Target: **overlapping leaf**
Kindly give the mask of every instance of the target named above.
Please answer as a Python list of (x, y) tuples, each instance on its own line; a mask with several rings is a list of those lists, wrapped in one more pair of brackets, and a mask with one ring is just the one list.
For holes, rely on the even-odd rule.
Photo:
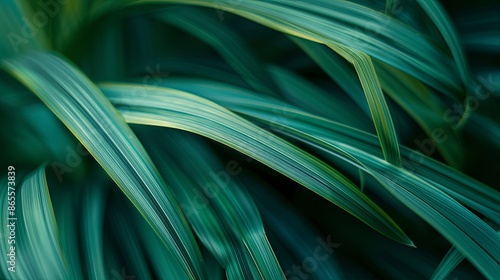
[[(155, 153), (162, 164), (165, 173), (176, 195), (181, 202), (181, 206), (186, 212), (187, 219), (191, 222), (197, 234), (206, 246), (225, 268), (228, 279), (279, 279), (284, 278), (283, 274), (264, 231), (264, 227), (258, 211), (249, 195), (243, 190), (241, 185), (231, 178), (231, 174), (226, 172), (226, 167), (220, 164), (206, 146), (189, 138), (181, 136), (175, 133), (169, 133), (168, 137), (156, 141), (154, 148), (166, 144), (168, 153), (162, 152)], [(189, 174), (195, 181), (182, 174)], [(184, 160), (189, 157), (189, 161)]]
[[(263, 122), (270, 128), (279, 131), (284, 125), (308, 134), (334, 139), (345, 147), (351, 147), (370, 155), (379, 158), (383, 156), (376, 136), (335, 122), (306, 113), (282, 102), (271, 98), (259, 96), (248, 91), (230, 85), (195, 79), (173, 79), (163, 83), (167, 86), (195, 93), (234, 111), (254, 118)], [(403, 160), (402, 167), (427, 181), (436, 183), (437, 187), (466, 205), (480, 212), (495, 222), (500, 222), (500, 198), (497, 191), (451, 168), (420, 153), (404, 147), (400, 147), (402, 152)], [(355, 166), (361, 165), (354, 157), (348, 156)], [(276, 112), (281, 112), (277, 116)]]
[[(430, 162), (435, 176), (420, 176), (384, 162), (380, 157), (369, 152), (366, 143), (358, 148), (353, 146), (354, 141), (343, 141), (328, 132), (326, 121), (296, 111), (292, 120), (272, 119), (272, 107), (271, 102), (258, 102), (258, 97), (247, 99), (245, 94), (235, 95), (238, 91), (232, 93), (231, 99), (219, 98), (227, 92), (216, 89), (211, 96), (231, 108), (236, 108), (241, 112), (266, 121), (268, 123), (273, 122), (276, 129), (282, 133), (286, 134), (329, 152), (349, 162), (370, 174), (399, 200), (428, 222), (465, 254), (474, 265), (486, 275), (492, 277), (499, 273), (500, 255), (500, 238), (493, 229), (456, 201), (450, 197), (455, 195), (456, 199), (497, 220), (499, 216), (498, 205), (498, 192), (481, 185), (458, 173), (456, 179), (449, 175), (452, 170)], [(453, 180), (464, 184), (459, 188), (450, 188), (449, 186), (457, 185)], [(343, 131), (355, 134), (356, 130), (349, 129), (344, 126)], [(428, 175), (429, 170), (422, 169), (423, 175)], [(322, 122), (326, 123), (323, 128), (317, 124)], [(424, 160), (418, 164), (426, 165)], [(329, 122), (330, 127), (336, 123)], [(466, 197), (459, 193), (467, 193)], [(192, 87), (191, 83), (185, 87)]]
[(183, 266), (190, 278), (202, 279), (204, 274), (199, 262), (201, 257), (195, 241), (178, 205), (166, 186), (141, 144), (127, 125), (109, 102), (96, 87), (77, 70), (62, 59), (52, 54), (36, 53), (3, 62), (2, 67), (21, 81), (36, 94), (51, 109), (82, 143), (129, 198), (153, 227), (167, 246), (176, 253), (177, 259)]
[[(235, 4), (229, 1), (191, 0), (187, 1), (171, 0), (131, 0), (123, 2), (129, 4), (152, 3), (170, 3), (206, 6), (230, 12), (241, 16), (284, 33), (324, 44), (339, 44), (358, 50), (383, 61), (437, 88), (442, 92), (451, 96), (458, 96), (454, 92), (459, 89), (458, 77), (448, 74), (453, 62), (450, 58), (443, 57), (438, 44), (426, 37), (420, 36), (407, 26), (383, 14), (348, 1), (335, 1), (317, 0), (305, 2), (299, 1), (272, 0), (266, 1), (242, 1)], [(368, 24), (390, 22), (390, 24), (378, 24), (376, 36), (371, 36), (362, 30)], [(398, 44), (390, 44), (391, 39), (395, 41), (397, 37)]]
[[(387, 215), (362, 193), (344, 176), (316, 158), (268, 132), (233, 114), (227, 110), (207, 100), (181, 91), (161, 88), (132, 85), (109, 84), (101, 87), (110, 100), (118, 106), (126, 106), (120, 109), (127, 122), (176, 128), (196, 133), (215, 140), (256, 159), (308, 188), (347, 211), (382, 233), (394, 239), (407, 244), (412, 243)], [(144, 95), (137, 95), (136, 91), (143, 91)]]
[[(66, 265), (66, 261), (59, 243), (59, 234), (45, 175), (45, 166), (43, 165), (36, 170), (26, 176), (20, 185), (20, 173), (16, 171), (17, 177), (15, 190), (11, 189), (2, 192), (2, 226), (2, 234), (11, 234), (14, 238), (7, 246), (7, 240), (3, 240), (2, 248), (8, 253), (13, 251), (9, 247), (14, 247), (14, 272), (7, 271), (7, 262), (2, 263), (4, 278), (13, 279), (28, 279), (39, 277), (46, 279), (64, 279), (68, 277), (68, 269)], [(7, 203), (12, 204), (14, 210), (7, 216)], [(7, 186), (6, 179), (3, 186)], [(7, 194), (11, 197), (7, 200)]]

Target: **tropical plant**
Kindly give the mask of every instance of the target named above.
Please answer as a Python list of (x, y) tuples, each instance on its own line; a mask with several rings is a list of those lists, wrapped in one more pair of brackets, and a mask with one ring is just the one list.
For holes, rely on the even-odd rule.
[(428, 0), (377, 1), (299, 0), (43, 0), (39, 1), (3, 0), (0, 4), (1, 129), (2, 169), (0, 200), (2, 217), (1, 270), (4, 279), (414, 279), (426, 278), (443, 279), (500, 278), (500, 196), (498, 187), (500, 120), (499, 109), (500, 5), (485, 0), (451, 4)]

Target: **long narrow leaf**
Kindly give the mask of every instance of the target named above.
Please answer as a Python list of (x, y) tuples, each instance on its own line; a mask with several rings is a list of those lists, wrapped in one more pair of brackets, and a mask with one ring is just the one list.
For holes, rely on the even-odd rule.
[(192, 278), (201, 279), (204, 274), (199, 264), (201, 256), (191, 233), (177, 203), (169, 191), (144, 149), (131, 130), (109, 102), (95, 86), (81, 73), (72, 66), (55, 55), (43, 53), (35, 53), (20, 57), (14, 60), (4, 61), (2, 65), (5, 69), (28, 87), (54, 112), (82, 143), (129, 198), (155, 229), (167, 246), (176, 252), (178, 261), (182, 264), (187, 274)]
[[(100, 87), (115, 105), (126, 105), (120, 111), (128, 122), (176, 128), (196, 133), (222, 143), (247, 155), (252, 157), (310, 189), (358, 218), (380, 232), (407, 245), (412, 243), (390, 218), (344, 176), (321, 161), (279, 138), (233, 114), (227, 110), (209, 101), (187, 93), (176, 90), (154, 87), (126, 85), (109, 85)], [(147, 97), (135, 94), (138, 89), (146, 92)]]

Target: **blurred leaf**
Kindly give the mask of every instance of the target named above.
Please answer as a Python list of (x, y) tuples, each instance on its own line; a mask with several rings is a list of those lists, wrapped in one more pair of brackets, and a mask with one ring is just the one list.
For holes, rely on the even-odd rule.
[(89, 272), (87, 277), (94, 279), (104, 279), (107, 275), (104, 256), (104, 219), (105, 207), (106, 193), (100, 190), (103, 186), (95, 183), (87, 186), (83, 196), (82, 209), (82, 234), (87, 267), (85, 271)]
[(194, 8), (178, 7), (171, 7), (156, 18), (173, 25), (193, 35), (213, 47), (234, 69), (247, 83), (258, 91), (276, 96), (276, 88), (269, 77), (260, 61), (246, 45), (243, 40), (226, 25), (222, 24), (217, 20)]
[[(167, 144), (173, 161), (168, 160), (161, 151), (155, 154), (163, 155), (160, 160), (168, 178), (176, 178), (171, 184), (182, 199), (181, 205), (187, 217), (193, 224), (199, 237), (210, 250), (220, 261), (226, 269), (228, 279), (285, 279), (272, 249), (269, 245), (259, 213), (251, 198), (236, 181), (232, 180), (225, 166), (221, 165), (207, 148), (198, 141), (169, 132), (169, 137), (159, 143)], [(188, 174), (197, 180), (192, 180), (181, 174)], [(187, 157), (190, 161), (182, 161)]]
[[(236, 14), (286, 34), (329, 45), (338, 44), (352, 48), (385, 62), (437, 88), (443, 93), (457, 97), (453, 92), (459, 90), (458, 77), (452, 75), (450, 71), (452, 60), (443, 56), (434, 41), (415, 32), (405, 25), (381, 13), (349, 1), (312, 0), (307, 2), (278, 0), (258, 1), (241, 1), (235, 4), (228, 0), (215, 1), (207, 0), (189, 0), (185, 1), (173, 0), (127, 0), (123, 3), (134, 5), (145, 3), (168, 3), (198, 5), (211, 7)], [(359, 29), (352, 28), (352, 26), (363, 28), (375, 22), (390, 22), (390, 24), (379, 25), (375, 36), (371, 36)], [(390, 40), (398, 41), (398, 44), (388, 44)]]

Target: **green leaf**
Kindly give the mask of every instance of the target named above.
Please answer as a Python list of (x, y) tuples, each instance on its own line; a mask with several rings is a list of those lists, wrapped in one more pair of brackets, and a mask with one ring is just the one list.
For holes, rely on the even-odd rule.
[[(376, 157), (383, 157), (378, 141), (377, 136), (335, 122), (306, 113), (276, 99), (262, 96), (240, 88), (226, 84), (194, 79), (171, 79), (162, 83), (166, 86), (192, 92), (211, 100), (229, 109), (244, 115), (249, 116), (278, 132), (285, 127), (289, 127), (305, 134), (313, 135), (335, 139), (337, 144), (342, 147), (341, 154), (345, 155), (344, 148), (355, 149)], [(500, 197), (497, 191), (467, 176), (462, 173), (418, 152), (401, 146), (403, 159), (402, 167), (427, 181), (434, 183), (436, 187), (445, 192), (469, 207), (478, 211), (497, 223), (500, 223)], [(355, 158), (349, 155), (349, 161), (360, 168), (360, 162)]]
[(140, 143), (131, 130), (111, 104), (93, 84), (79, 71), (62, 59), (52, 54), (40, 53), (33, 53), (13, 60), (3, 61), (2, 67), (28, 87), (50, 108), (81, 142), (122, 190), (152, 226), (165, 244), (176, 254), (176, 258), (182, 265), (187, 275), (193, 279), (202, 279), (204, 274), (200, 265), (201, 256), (193, 236), (177, 203), (169, 191), (152, 162)]
[(316, 158), (285, 141), (239, 117), (225, 109), (205, 99), (183, 92), (171, 89), (133, 85), (115, 85), (111, 84), (101, 86), (106, 95), (118, 108), (126, 120), (131, 123), (169, 127), (188, 131), (199, 134), (221, 143), (252, 157), (301, 184), (345, 210), (375, 229), (389, 237), (405, 244), (412, 243), (393, 221), (375, 204), (344, 176), (340, 173)]
[[(414, 78), (401, 71), (381, 62), (376, 62), (375, 65), (376, 70), (381, 80), (382, 87), (386, 93), (404, 109), (420, 126), (426, 132), (427, 138), (435, 146), (450, 165), (454, 167), (460, 167), (463, 162), (463, 155), (461, 152), (462, 144), (453, 125), (447, 122), (443, 116), (447, 110), (445, 104), (426, 86)], [(434, 135), (441, 135), (439, 138)], [(426, 154), (431, 155), (432, 153)]]
[[(431, 277), (432, 280), (442, 279), (446, 279), (446, 278), (460, 263), (465, 257), (456, 247), (452, 247), (447, 253), (439, 265), (436, 269)], [(489, 222), (488, 224), (493, 227), (499, 229), (494, 223)], [(500, 231), (497, 230), (497, 233), (500, 234)]]
[[(73, 185), (72, 188), (56, 189), (51, 194), (51, 198), (55, 203), (53, 204), (55, 217), (60, 234), (59, 235), (59, 240), (61, 248), (65, 257), (66, 264), (68, 268), (68, 278), (77, 280), (80, 279), (85, 279), (83, 271), (84, 265), (84, 259), (82, 254), (83, 248), (80, 248), (80, 242), (79, 235), (81, 222), (87, 219), (80, 219), (80, 207), (79, 199), (82, 195), (81, 188)], [(100, 226), (93, 223), (92, 227)]]
[[(48, 187), (45, 175), (45, 164), (24, 177), (21, 185), (17, 185), (14, 195), (9, 195), (13, 200), (2, 195), (2, 230), (6, 235), (11, 232), (7, 230), (13, 225), (15, 240), (6, 247), (15, 247), (15, 274), (6, 269), (2, 271), (7, 278), (12, 279), (32, 279), (36, 278), (49, 279), (66, 279), (68, 275), (65, 258), (60, 247), (58, 229), (53, 210)], [(7, 203), (11, 201), (15, 202), (14, 219), (6, 219), (13, 216), (7, 214), (3, 209), (7, 210)], [(20, 172), (16, 170), (17, 179), (19, 179)], [(12, 252), (10, 249), (4, 248), (6, 253)], [(8, 189), (9, 194), (14, 190)], [(5, 179), (4, 186), (8, 186)], [(7, 191), (1, 193), (7, 193)]]
[[(131, 5), (135, 5), (147, 3), (164, 3), (197, 5), (211, 7), (236, 14), (286, 34), (328, 45), (339, 44), (357, 50), (393, 66), (437, 88), (442, 92), (457, 99), (456, 93), (459, 89), (459, 77), (455, 76), (451, 70), (452, 60), (448, 57), (443, 56), (438, 44), (430, 38), (422, 36), (409, 27), (386, 15), (349, 1), (312, 0), (307, 2), (280, 0), (254, 1), (242, 1), (235, 4), (228, 0), (215, 1), (207, 0), (189, 0), (185, 1), (173, 0), (129, 0), (122, 2)], [(390, 24), (381, 24), (374, 35), (365, 33), (362, 29), (375, 22), (390, 22)], [(399, 42), (397, 44), (389, 44), (391, 40)]]
[(327, 92), (298, 75), (284, 68), (276, 66), (269, 66), (269, 72), (282, 90), (284, 96), (293, 104), (311, 113), (328, 118), (328, 119), (364, 130), (373, 130), (373, 126), (371, 120), (355, 105), (336, 93)]
[[(131, 269), (140, 276), (141, 279), (149, 280), (153, 279), (148, 266), (148, 259), (144, 257), (145, 255), (139, 238), (138, 231), (143, 230), (151, 230), (150, 226), (143, 222), (144, 226), (149, 228), (148, 229), (138, 228), (135, 220), (129, 218), (134, 216), (131, 212), (135, 209), (127, 209), (124, 205), (116, 204), (111, 208), (109, 215), (112, 217), (110, 223), (111, 230), (114, 234), (120, 251), (123, 252), (123, 257), (126, 261), (127, 264), (131, 264), (131, 267), (127, 267), (127, 269)], [(166, 251), (168, 250), (165, 246), (163, 249)], [(143, 219), (140, 215), (138, 218)], [(156, 249), (158, 250), (162, 247)]]
[(458, 35), (453, 25), (451, 20), (446, 13), (438, 1), (424, 0), (416, 0), (419, 4), (424, 10), (433, 22), (440, 32), (448, 46), (456, 63), (457, 69), (462, 79), (463, 83), (467, 88), (470, 82), (470, 77), (467, 62), (461, 45), (459, 41)]
[[(302, 126), (298, 129), (294, 128), (290, 121), (284, 124), (279, 121), (273, 121), (279, 132), (286, 134), (329, 152), (360, 168), (370, 174), (386, 188), (397, 199), (408, 207), (430, 224), (465, 254), (470, 261), (483, 273), (492, 277), (500, 272), (500, 237), (487, 225), (476, 216), (443, 191), (455, 192), (442, 185), (452, 186), (443, 183), (446, 178), (435, 182), (427, 178), (421, 178), (417, 175), (387, 163), (375, 155), (371, 154), (364, 149), (359, 149), (339, 140), (337, 137), (329, 137), (321, 131), (309, 126), (308, 132), (301, 131), (307, 126)], [(498, 200), (498, 192), (490, 190), (493, 200)], [(475, 186), (465, 188), (466, 192), (473, 190)], [(248, 106), (249, 102), (240, 103)], [(294, 120), (298, 119), (296, 114)], [(494, 212), (498, 216), (498, 211)]]
[(249, 47), (245, 43), (239, 35), (234, 32), (226, 25), (195, 8), (177, 7), (171, 7), (156, 18), (160, 20), (173, 25), (198, 38), (213, 47), (228, 64), (251, 86), (258, 91), (272, 95), (277, 95), (276, 88), (272, 81), (266, 73), (265, 68)]
[(22, 52), (27, 51), (39, 50), (49, 45), (46, 30), (42, 28), (29, 28), (26, 23), (27, 18), (32, 18), (34, 13), (28, 2), (24, 1), (5, 0), (0, 2), (0, 9), (2, 12), (2, 16), (0, 19), (0, 35), (2, 39), (0, 42), (0, 59), (11, 57)]
[(354, 67), (345, 59), (344, 59), (325, 45), (293, 36), (288, 36), (291, 40), (301, 48), (330, 78), (334, 80), (339, 87), (356, 103), (358, 107), (362, 109), (366, 116), (370, 116), (370, 110), (364, 93)]
[[(267, 228), (278, 236), (280, 240), (287, 249), (282, 251), (286, 256), (293, 255), (295, 261), (302, 261), (311, 256), (318, 256), (318, 239), (322, 239), (321, 235), (309, 221), (298, 211), (273, 191), (271, 186), (256, 180), (251, 176), (247, 176), (243, 179), (249, 191), (256, 200), (261, 214)], [(342, 279), (342, 266), (333, 255), (335, 246), (341, 246), (335, 242), (331, 247), (322, 249), (320, 260), (316, 264), (316, 269), (310, 271), (309, 275), (316, 279)], [(286, 274), (289, 278), (292, 273), (293, 268), (283, 266)], [(330, 235), (326, 237), (327, 241), (333, 241)]]
[(137, 230), (138, 237), (140, 238), (141, 244), (144, 249), (144, 253), (148, 256), (152, 269), (160, 279), (174, 279), (185, 280), (189, 279), (189, 275), (185, 273), (183, 268), (176, 258), (176, 253), (168, 249), (153, 229), (141, 215), (135, 211), (128, 217)]
[[(160, 143), (168, 147), (168, 157), (161, 151), (156, 152), (167, 178), (173, 180), (170, 184), (179, 199), (188, 219), (193, 225), (197, 234), (205, 245), (217, 258), (226, 270), (226, 274), (229, 279), (281, 279), (285, 278), (264, 231), (264, 227), (258, 211), (250, 197), (235, 180), (231, 179), (230, 174), (225, 171), (226, 167), (219, 163), (205, 145), (191, 138), (181, 136), (175, 133), (169, 133), (167, 138), (159, 140), (153, 147), (158, 147)], [(191, 179), (182, 174), (190, 174)], [(185, 161), (186, 156), (190, 161)]]
[[(453, 166), (460, 166), (462, 162), (460, 149), (462, 145), (459, 141), (456, 131), (450, 127), (450, 124), (445, 122), (443, 115), (446, 109), (445, 104), (422, 83), (413, 77), (400, 70), (375, 59), (373, 62), (383, 90), (407, 112), (424, 130), (429, 138), (427, 139), (432, 139), (434, 130), (444, 130), (444, 135), (446, 135), (446, 141), (440, 141), (435, 144), (446, 160)], [(369, 114), (369, 111), (364, 93), (359, 83), (356, 73), (349, 63), (333, 52), (326, 47), (317, 43), (294, 37), (290, 37), (310, 57), (353, 99), (360, 108)]]
[(347, 60), (354, 65), (358, 75), (369, 106), (370, 111), (385, 158), (388, 162), (397, 166), (401, 166), (401, 161), (398, 141), (396, 132), (388, 106), (386, 102), (374, 67), (370, 57), (364, 53), (356, 50), (339, 45), (328, 45)]
[(104, 187), (95, 183), (86, 187), (83, 197), (82, 208), (82, 224), (83, 250), (85, 253), (88, 276), (86, 277), (93, 279), (103, 279), (107, 278), (107, 272), (105, 267), (104, 250), (104, 222), (106, 194), (102, 189)]
[(471, 212), (435, 186), (440, 183), (430, 183), (407, 171), (389, 164), (379, 158), (368, 153), (338, 142), (334, 139), (311, 135), (291, 128), (281, 127), (282, 132), (314, 146), (330, 152), (335, 155), (342, 157), (347, 161), (356, 164), (358, 163), (351, 160), (353, 156), (362, 163), (361, 168), (372, 176), (378, 181), (397, 199), (404, 204), (429, 223), (461, 251), (482, 272), (492, 278), (500, 272), (500, 237), (487, 225)]

